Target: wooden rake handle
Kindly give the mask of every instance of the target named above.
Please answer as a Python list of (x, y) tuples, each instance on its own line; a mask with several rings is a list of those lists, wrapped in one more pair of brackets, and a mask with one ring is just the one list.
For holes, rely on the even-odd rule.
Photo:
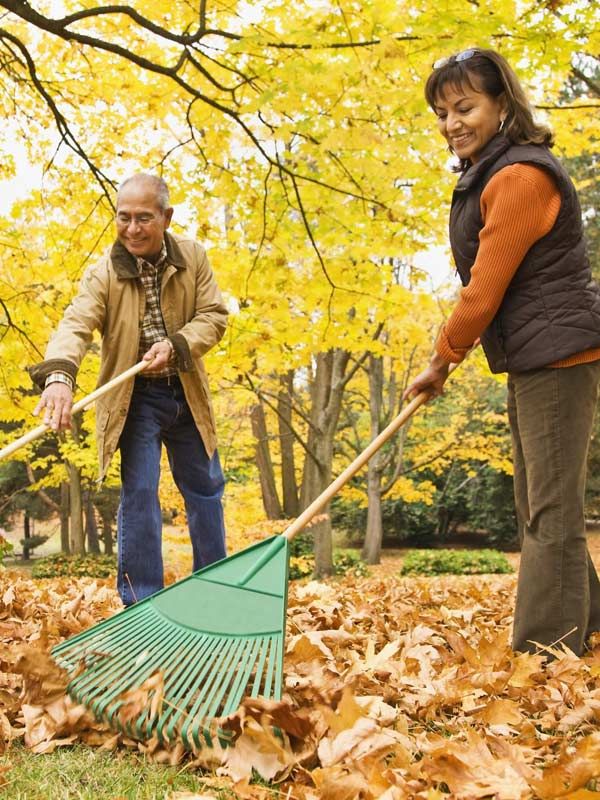
[[(120, 374), (78, 401), (72, 407), (72, 413), (76, 413), (83, 410), (93, 403), (97, 399), (121, 383), (134, 376), (145, 369), (152, 362), (142, 360), (127, 370)], [(0, 450), (0, 460), (10, 455), (18, 449), (38, 438), (50, 429), (50, 424), (43, 423)]]
[[(429, 393), (421, 392), (411, 400), (407, 406), (377, 435), (366, 448), (285, 530), (281, 535), (289, 541), (304, 528), (307, 524), (330, 500), (369, 460), (382, 446), (386, 442), (401, 428), (417, 409), (425, 403), (429, 397)], [(448, 375), (452, 373), (459, 364), (451, 364)]]

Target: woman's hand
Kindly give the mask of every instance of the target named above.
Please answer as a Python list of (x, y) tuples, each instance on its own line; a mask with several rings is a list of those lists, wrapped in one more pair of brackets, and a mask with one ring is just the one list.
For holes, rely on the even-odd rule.
[(412, 381), (403, 394), (403, 400), (411, 399), (418, 394), (426, 391), (429, 395), (428, 400), (435, 398), (443, 393), (443, 387), (448, 375), (450, 364), (436, 354), (432, 359), (429, 365)]

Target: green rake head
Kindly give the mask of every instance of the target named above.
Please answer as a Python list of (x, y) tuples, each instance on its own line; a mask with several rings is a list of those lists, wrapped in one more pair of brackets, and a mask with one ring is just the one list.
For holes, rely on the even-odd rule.
[[(155, 735), (165, 744), (172, 745), (179, 739), (188, 750), (199, 750), (206, 742), (210, 747), (216, 727), (214, 720), (233, 713), (245, 696), (280, 699), (282, 690), (283, 654), (287, 600), (289, 543), (283, 536), (275, 536), (207, 567), (55, 647), (52, 652), (55, 660), (73, 676), (68, 688), (69, 694), (114, 728), (133, 738), (146, 740)], [(123, 722), (124, 693), (139, 687), (159, 671), (162, 675), (164, 696), (162, 702), (151, 703), (136, 717)]]

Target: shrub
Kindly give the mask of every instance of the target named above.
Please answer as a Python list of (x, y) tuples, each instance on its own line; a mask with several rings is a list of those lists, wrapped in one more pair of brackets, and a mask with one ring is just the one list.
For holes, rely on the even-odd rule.
[(19, 541), (24, 551), (26, 550), (30, 553), (32, 553), (34, 549), (41, 546), (47, 541), (49, 537), (45, 535), (35, 535), (28, 538), (19, 539)]
[[(369, 573), (367, 567), (358, 554), (350, 550), (336, 550), (333, 555), (334, 575), (340, 575), (349, 574), (359, 577), (365, 576)], [(290, 580), (294, 580), (309, 577), (314, 573), (314, 556), (312, 551), (309, 553), (302, 552), (298, 555), (291, 555), (289, 566), (289, 576)]]
[(309, 555), (301, 555), (299, 556), (291, 556), (289, 564), (289, 579), (294, 580), (312, 576), (314, 569), (314, 558)]
[(312, 556), (314, 552), (314, 538), (312, 532), (305, 531), (295, 536), (290, 543), (290, 557)]
[(11, 542), (10, 542), (1, 535), (0, 536), (0, 565), (2, 564), (4, 557), (12, 552), (14, 548)]
[(400, 574), (405, 575), (473, 574), (510, 573), (514, 570), (504, 555), (498, 551), (489, 549), (475, 550), (461, 550), (433, 549), (431, 550), (414, 550), (405, 557)]
[(114, 576), (117, 572), (117, 566), (116, 555), (96, 555), (72, 556), (64, 554), (58, 554), (41, 559), (35, 563), (32, 569), (32, 577), (37, 578), (72, 577), (93, 577), (102, 578)]
[(334, 564), (334, 571), (336, 575), (351, 574), (357, 577), (363, 577), (368, 575), (368, 568), (357, 553), (350, 550), (339, 550), (334, 552), (333, 558)]

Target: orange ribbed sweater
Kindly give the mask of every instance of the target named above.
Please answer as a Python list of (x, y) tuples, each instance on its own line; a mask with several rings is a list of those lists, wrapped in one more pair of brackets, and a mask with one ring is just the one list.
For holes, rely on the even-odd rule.
[[(469, 284), (461, 290), (459, 301), (442, 329), (436, 345), (437, 353), (448, 362), (460, 362), (478, 337), (483, 333), (495, 316), (513, 276), (532, 245), (551, 230), (559, 213), (561, 202), (560, 192), (552, 176), (541, 168), (530, 164), (520, 163), (503, 168), (493, 176), (483, 190), (480, 201), (481, 212), (484, 225), (480, 233), (480, 244)], [(548, 366), (567, 367), (600, 359), (600, 347), (575, 354)]]

